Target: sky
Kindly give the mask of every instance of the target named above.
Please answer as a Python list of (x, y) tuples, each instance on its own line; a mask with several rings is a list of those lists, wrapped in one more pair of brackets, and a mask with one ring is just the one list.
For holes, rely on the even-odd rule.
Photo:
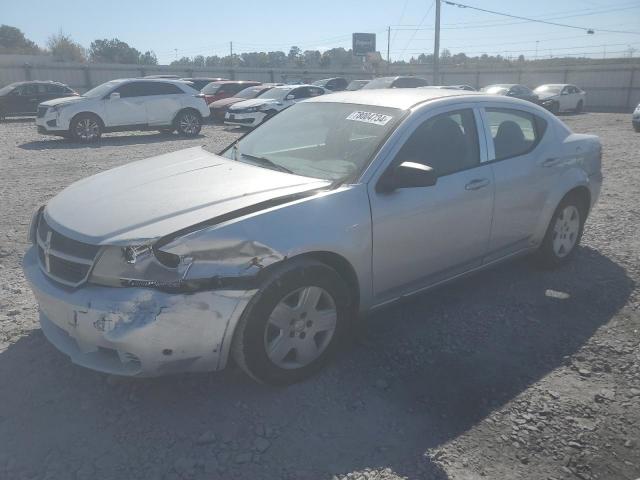
[[(433, 51), (434, 0), (337, 0), (307, 1), (301, 0), (241, 1), (190, 0), (186, 2), (155, 0), (113, 0), (96, 4), (74, 0), (29, 0), (28, 7), (16, 0), (0, 0), (0, 23), (18, 27), (30, 39), (44, 47), (49, 36), (61, 30), (87, 48), (94, 39), (116, 37), (141, 51), (153, 50), (163, 65), (178, 57), (200, 55), (227, 55), (232, 41), (234, 53), (253, 51), (288, 50), (293, 44), (304, 50), (325, 50), (335, 47), (350, 48), (352, 32), (377, 33), (377, 48), (386, 57), (387, 29), (391, 25), (391, 60), (405, 59)], [(590, 36), (585, 30), (520, 21), (442, 3), (441, 48), (474, 56), (482, 54), (547, 58), (566, 54), (596, 57), (640, 56), (640, 0), (502, 0), (459, 0), (460, 3), (515, 15), (557, 22), (596, 31)], [(629, 33), (606, 32), (602, 30), (615, 30)]]

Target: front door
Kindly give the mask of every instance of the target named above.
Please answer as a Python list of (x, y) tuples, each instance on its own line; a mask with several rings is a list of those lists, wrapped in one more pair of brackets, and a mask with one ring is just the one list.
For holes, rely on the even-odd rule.
[(376, 302), (381, 303), (434, 284), (479, 266), (486, 252), (490, 235), (494, 188), (491, 166), (481, 162), (478, 128), (479, 116), (472, 108), (462, 108), (427, 117), (417, 127), (397, 153), (387, 172), (400, 163), (408, 161), (430, 165), (438, 175), (437, 183), (430, 187), (406, 188), (387, 193), (376, 192), (374, 184), (369, 187), (372, 216), (373, 272), (373, 288)]
[(114, 127), (132, 125), (139, 125), (147, 123), (147, 113), (145, 105), (147, 99), (146, 82), (137, 82), (133, 81), (120, 86), (113, 91), (120, 94), (120, 98), (114, 98), (107, 96), (104, 101), (105, 115), (104, 120), (107, 127)]

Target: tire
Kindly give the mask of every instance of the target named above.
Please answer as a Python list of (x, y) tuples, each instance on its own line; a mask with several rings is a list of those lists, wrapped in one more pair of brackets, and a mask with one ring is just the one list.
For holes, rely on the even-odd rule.
[(580, 100), (577, 105), (575, 111), (577, 113), (581, 113), (583, 111), (584, 105), (583, 101), (581, 100)]
[(640, 125), (634, 125), (633, 127), (635, 131), (635, 132), (640, 133)]
[(100, 118), (93, 114), (89, 113), (84, 113), (76, 116), (71, 122), (69, 130), (69, 134), (72, 139), (79, 142), (88, 143), (99, 140), (102, 134), (103, 127)]
[(577, 195), (570, 194), (563, 199), (556, 209), (551, 219), (542, 243), (537, 253), (538, 260), (543, 267), (548, 268), (553, 268), (558, 267), (566, 263), (573, 257), (582, 237), (583, 231), (588, 209)]
[(273, 274), (249, 303), (242, 315), (235, 332), (232, 348), (232, 354), (235, 361), (247, 374), (259, 382), (275, 385), (288, 385), (302, 380), (317, 372), (327, 363), (346, 334), (351, 312), (347, 285), (335, 270), (320, 262), (306, 259), (292, 262)]
[(194, 137), (200, 134), (202, 126), (202, 118), (198, 111), (191, 109), (185, 109), (178, 113), (174, 122), (175, 128), (180, 135), (187, 137)]
[(551, 105), (550, 110), (550, 112), (554, 114), (554, 115), (558, 115), (560, 112), (560, 110), (559, 103), (554, 101)]

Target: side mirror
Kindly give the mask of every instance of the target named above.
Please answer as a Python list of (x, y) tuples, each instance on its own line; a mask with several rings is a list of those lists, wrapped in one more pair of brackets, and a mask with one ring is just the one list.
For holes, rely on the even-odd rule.
[(121, 97), (119, 92), (112, 92), (109, 96), (109, 100), (113, 100), (120, 99), (120, 97)]
[(405, 161), (395, 167), (392, 171), (388, 172), (379, 182), (376, 189), (379, 192), (390, 192), (397, 189), (406, 188), (427, 187), (435, 185), (437, 181), (437, 174), (430, 166), (415, 162)]
[(295, 99), (295, 96), (292, 94), (288, 94), (285, 98), (285, 100), (291, 100)]

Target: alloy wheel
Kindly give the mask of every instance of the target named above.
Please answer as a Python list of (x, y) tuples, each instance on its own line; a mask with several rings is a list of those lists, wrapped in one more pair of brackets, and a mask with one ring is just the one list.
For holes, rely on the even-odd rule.
[(199, 119), (195, 114), (191, 113), (185, 113), (180, 117), (179, 124), (179, 128), (181, 132), (187, 135), (194, 135), (198, 133), (198, 129), (200, 125)]
[(75, 129), (75, 133), (77, 137), (85, 141), (89, 141), (94, 140), (99, 137), (100, 128), (99, 124), (95, 119), (89, 118), (83, 118), (76, 123)]

